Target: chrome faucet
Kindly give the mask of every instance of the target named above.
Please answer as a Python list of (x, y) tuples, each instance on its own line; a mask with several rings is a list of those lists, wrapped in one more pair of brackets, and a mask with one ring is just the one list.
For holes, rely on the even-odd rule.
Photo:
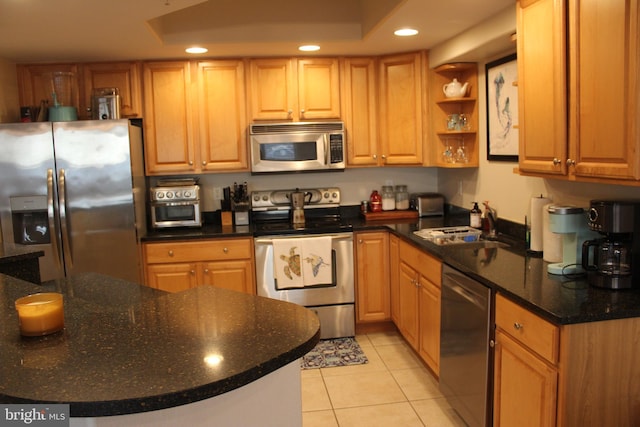
[(484, 201), (483, 204), (485, 208), (486, 219), (489, 225), (489, 229), (488, 238), (497, 238), (497, 215), (496, 210), (489, 206), (489, 201)]

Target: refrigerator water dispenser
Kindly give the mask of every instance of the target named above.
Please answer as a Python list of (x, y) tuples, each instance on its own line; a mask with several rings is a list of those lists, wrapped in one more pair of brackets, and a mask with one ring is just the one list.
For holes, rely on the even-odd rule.
[(15, 196), (10, 198), (10, 204), (12, 216), (14, 240), (16, 244), (28, 245), (47, 244), (51, 242), (49, 228), (47, 210), (47, 196)]

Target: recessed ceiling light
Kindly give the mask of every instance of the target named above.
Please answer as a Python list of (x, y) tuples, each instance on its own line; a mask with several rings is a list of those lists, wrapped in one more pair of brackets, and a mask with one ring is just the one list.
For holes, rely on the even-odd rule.
[(208, 52), (208, 50), (207, 48), (199, 47), (191, 47), (184, 50), (188, 53), (195, 54), (202, 54)]
[(418, 34), (418, 30), (410, 28), (403, 28), (395, 31), (394, 34), (398, 36), (413, 36)]
[(320, 50), (320, 46), (316, 45), (303, 45), (298, 48), (301, 51), (307, 52), (311, 52)]

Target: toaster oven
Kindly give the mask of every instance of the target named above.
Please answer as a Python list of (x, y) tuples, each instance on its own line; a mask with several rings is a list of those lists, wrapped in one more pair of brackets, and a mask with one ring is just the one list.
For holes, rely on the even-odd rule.
[(413, 193), (410, 197), (410, 208), (418, 211), (419, 217), (438, 216), (444, 216), (444, 199), (443, 195), (436, 193)]

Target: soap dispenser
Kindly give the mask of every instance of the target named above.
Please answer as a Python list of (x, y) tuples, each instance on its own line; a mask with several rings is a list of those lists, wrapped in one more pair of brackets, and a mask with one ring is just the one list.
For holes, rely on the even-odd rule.
[(470, 226), (474, 228), (481, 229), (482, 229), (482, 212), (479, 207), (477, 202), (472, 202), (474, 203), (473, 207), (470, 212)]

